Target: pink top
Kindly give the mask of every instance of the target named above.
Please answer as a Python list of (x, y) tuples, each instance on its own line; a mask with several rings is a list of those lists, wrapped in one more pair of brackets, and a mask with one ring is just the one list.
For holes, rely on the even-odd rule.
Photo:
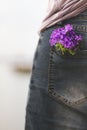
[(49, 0), (48, 4), (47, 13), (45, 17), (42, 22), (41, 27), (39, 29), (39, 33), (49, 27), (50, 27), (55, 24), (61, 21), (75, 16), (87, 9), (87, 0)]

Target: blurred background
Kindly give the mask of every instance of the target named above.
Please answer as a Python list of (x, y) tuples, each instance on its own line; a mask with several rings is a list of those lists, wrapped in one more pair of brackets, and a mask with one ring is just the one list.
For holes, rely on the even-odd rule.
[(0, 130), (24, 130), (25, 120), (25, 111), (26, 107), (27, 97), (29, 86), (29, 82), (31, 73), (31, 69), (35, 50), (36, 48), (39, 36), (38, 36), (37, 32), (43, 18), (45, 16), (47, 4), (47, 0), (41, 1), (43, 0), (37, 0), (37, 2), (33, 0), (1, 0), (0, 3)]

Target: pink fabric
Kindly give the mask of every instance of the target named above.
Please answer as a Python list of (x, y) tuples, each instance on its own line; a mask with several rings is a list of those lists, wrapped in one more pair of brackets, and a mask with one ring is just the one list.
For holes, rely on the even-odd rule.
[(40, 28), (39, 29), (39, 33), (49, 27), (63, 20), (76, 16), (80, 13), (87, 9), (87, 0), (49, 0), (48, 5), (47, 14), (46, 16), (43, 20)]

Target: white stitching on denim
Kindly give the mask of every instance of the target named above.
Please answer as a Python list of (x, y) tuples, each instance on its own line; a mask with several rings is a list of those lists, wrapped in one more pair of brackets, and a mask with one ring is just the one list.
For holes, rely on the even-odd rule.
[(87, 32), (87, 25), (84, 25), (80, 24), (82, 25), (72, 24), (75, 30), (85, 32)]
[(70, 101), (62, 96), (61, 95), (57, 95), (59, 94), (55, 91), (54, 86), (54, 81), (53, 74), (51, 73), (53, 73), (55, 69), (53, 68), (54, 66), (52, 60), (54, 51), (52, 47), (50, 49), (49, 65), (48, 72), (48, 93), (57, 100), (59, 100), (63, 102), (63, 103), (68, 105), (71, 106), (78, 105), (82, 103), (87, 100), (87, 97), (85, 97), (74, 102)]

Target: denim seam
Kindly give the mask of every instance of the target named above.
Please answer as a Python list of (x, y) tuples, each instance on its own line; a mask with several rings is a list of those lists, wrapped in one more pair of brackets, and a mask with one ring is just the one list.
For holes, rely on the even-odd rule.
[(78, 25), (76, 24), (72, 24), (75, 30), (77, 31), (81, 31), (87, 33), (87, 25), (82, 25), (84, 24)]
[(73, 19), (77, 20), (77, 19), (82, 21), (84, 20), (87, 21), (87, 14), (85, 15), (77, 16), (77, 17)]
[(50, 47), (50, 54), (49, 61), (48, 74), (48, 93), (57, 100), (59, 100), (63, 102), (63, 103), (68, 105), (71, 106), (78, 105), (82, 103), (87, 100), (87, 97), (81, 98), (83, 99), (78, 99), (78, 100), (73, 102), (71, 101), (70, 101), (62, 96), (58, 94), (58, 91), (57, 93), (54, 87), (54, 81), (55, 75), (54, 77), (55, 72), (54, 74), (55, 69), (53, 61), (53, 54), (54, 52), (53, 47)]

